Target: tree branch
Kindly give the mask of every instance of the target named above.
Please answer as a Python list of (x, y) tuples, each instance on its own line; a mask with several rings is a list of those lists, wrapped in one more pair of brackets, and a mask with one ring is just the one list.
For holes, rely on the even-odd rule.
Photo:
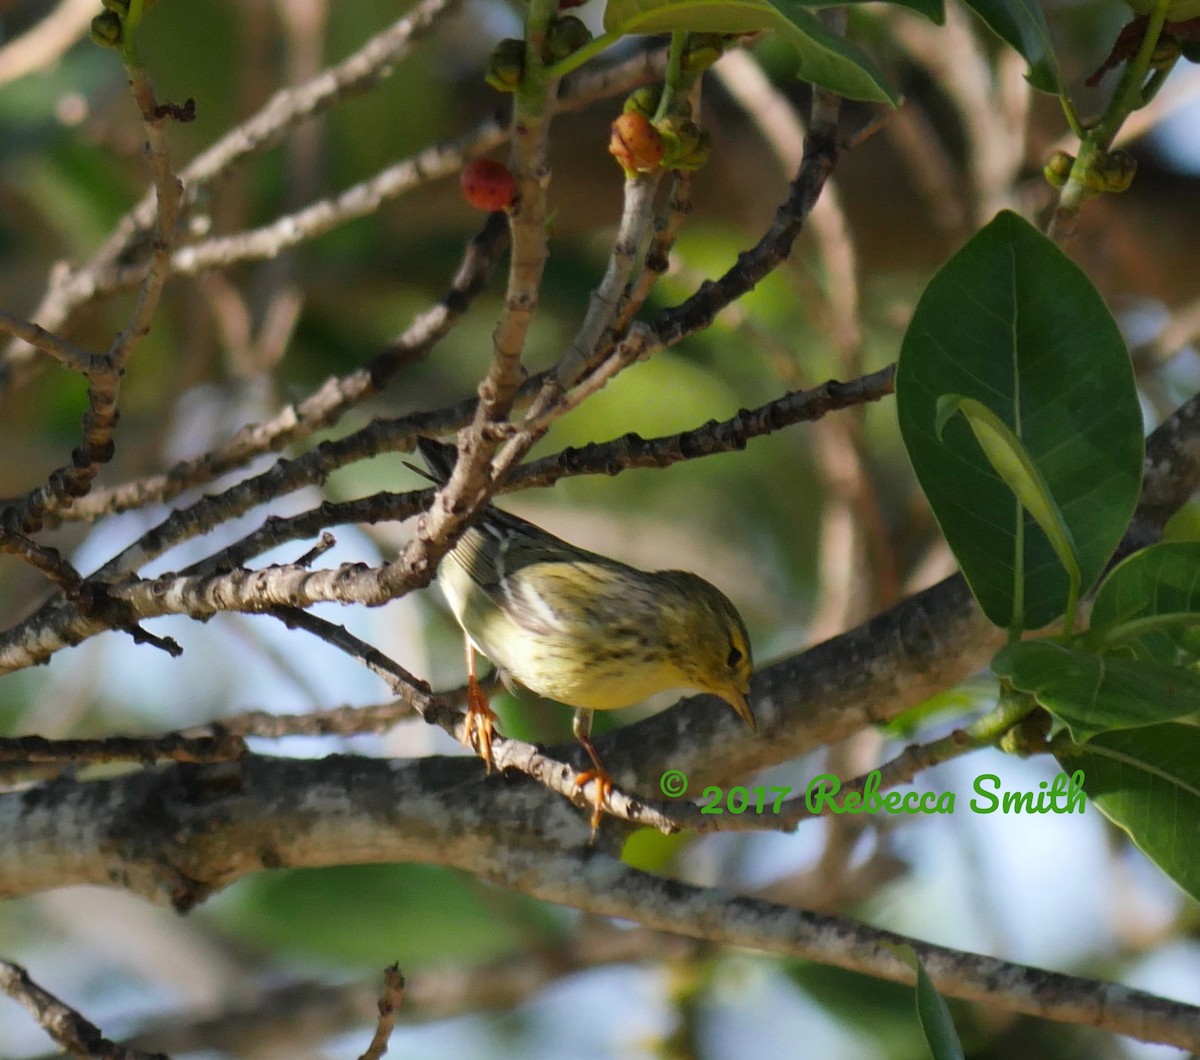
[(34, 982), (20, 965), (0, 960), (0, 988), (26, 1009), (64, 1052), (81, 1060), (170, 1060), (163, 1053), (152, 1054), (122, 1046), (107, 1039), (97, 1027), (80, 1014)]
[(691, 937), (826, 963), (902, 983), (912, 983), (913, 972), (886, 944), (911, 944), (942, 993), (1029, 1014), (1192, 1049), (1200, 1045), (1200, 1009), (1124, 987), (1042, 970), (916, 940), (853, 921), (648, 875), (625, 866), (613, 855), (586, 847), (587, 823), (563, 802), (532, 783), (483, 778), (480, 763), (471, 762), (477, 781), (463, 783), (460, 760), (426, 758), (412, 764), (336, 756), (317, 761), (250, 758), (217, 766), (168, 766), (85, 783), (53, 781), (29, 792), (0, 794), (0, 895), (15, 895), (75, 883), (119, 884), (144, 897), (185, 909), (249, 873), (271, 868), (414, 860), (452, 866), (537, 898)]

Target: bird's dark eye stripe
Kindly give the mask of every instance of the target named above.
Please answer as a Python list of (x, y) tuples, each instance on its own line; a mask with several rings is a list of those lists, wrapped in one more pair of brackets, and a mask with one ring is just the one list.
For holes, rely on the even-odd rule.
[(732, 645), (727, 660), (727, 665), (730, 667), (734, 667), (741, 661), (743, 654), (739, 648)]

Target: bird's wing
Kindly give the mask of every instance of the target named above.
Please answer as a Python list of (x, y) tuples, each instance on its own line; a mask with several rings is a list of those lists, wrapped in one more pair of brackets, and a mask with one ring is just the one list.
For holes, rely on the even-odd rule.
[(467, 530), (449, 558), (462, 566), (474, 585), (524, 629), (541, 636), (569, 634), (619, 567), (614, 561), (569, 544), (509, 513), (489, 508), (479, 522)]

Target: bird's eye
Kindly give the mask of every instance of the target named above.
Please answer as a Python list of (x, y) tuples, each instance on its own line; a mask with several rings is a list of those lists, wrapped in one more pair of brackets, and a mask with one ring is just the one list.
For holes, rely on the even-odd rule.
[(740, 649), (735, 646), (730, 649), (727, 659), (727, 666), (733, 668), (737, 666), (743, 658), (743, 654)]

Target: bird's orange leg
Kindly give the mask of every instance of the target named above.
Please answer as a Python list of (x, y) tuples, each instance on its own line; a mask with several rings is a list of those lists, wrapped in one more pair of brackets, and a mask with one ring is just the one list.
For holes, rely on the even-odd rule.
[(492, 743), (497, 716), (491, 708), (486, 695), (478, 683), (475, 666), (476, 651), (468, 639), (466, 643), (466, 654), (468, 674), (467, 695), (467, 715), (462, 744), (478, 753), (485, 763), (487, 771), (491, 772), (494, 766)]
[(604, 768), (590, 739), (593, 711), (580, 708), (576, 712), (573, 723), (573, 733), (588, 753), (594, 768), (578, 774), (573, 785), (579, 789), (592, 781), (596, 786), (591, 820), (592, 836), (594, 841), (601, 820), (604, 806), (614, 786), (611, 777)]

